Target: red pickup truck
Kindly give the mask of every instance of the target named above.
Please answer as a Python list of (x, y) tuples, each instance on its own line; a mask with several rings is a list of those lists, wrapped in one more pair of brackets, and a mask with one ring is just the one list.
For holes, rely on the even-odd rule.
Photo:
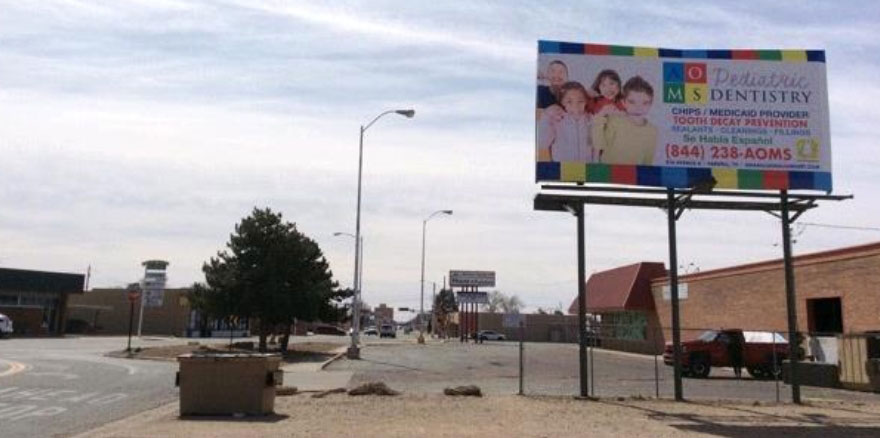
[[(756, 378), (770, 378), (774, 376), (774, 370), (780, 370), (779, 366), (788, 356), (788, 342), (781, 334), (770, 332), (744, 331), (737, 329), (725, 329), (721, 330), (709, 330), (701, 334), (697, 339), (682, 343), (682, 367), (684, 375), (702, 378), (708, 377), (712, 367), (727, 367), (731, 366), (728, 350), (728, 346), (734, 336), (741, 336), (743, 340), (743, 364), (750, 375)], [(673, 344), (667, 344), (664, 353), (664, 364), (673, 366)]]

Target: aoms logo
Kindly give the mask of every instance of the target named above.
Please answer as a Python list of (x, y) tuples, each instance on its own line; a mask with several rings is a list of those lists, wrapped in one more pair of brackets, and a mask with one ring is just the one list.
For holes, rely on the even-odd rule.
[(695, 63), (663, 62), (664, 103), (705, 104), (708, 100), (709, 90), (707, 80), (707, 71), (705, 63)]

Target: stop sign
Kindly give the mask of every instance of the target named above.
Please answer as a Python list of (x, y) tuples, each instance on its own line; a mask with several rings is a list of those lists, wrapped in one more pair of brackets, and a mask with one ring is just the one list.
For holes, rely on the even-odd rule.
[(130, 301), (137, 301), (140, 296), (140, 292), (136, 291), (129, 291), (128, 293), (128, 297)]

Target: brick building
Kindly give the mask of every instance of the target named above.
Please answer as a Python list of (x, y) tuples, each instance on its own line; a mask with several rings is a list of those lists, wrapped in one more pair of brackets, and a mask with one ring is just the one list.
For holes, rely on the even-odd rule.
[[(846, 333), (861, 333), (880, 329), (880, 243), (874, 243), (802, 255), (794, 257), (794, 270), (797, 300), (798, 328), (810, 338), (825, 338)], [(693, 339), (706, 329), (739, 328), (751, 330), (787, 332), (787, 320), (783, 260), (777, 259), (683, 275), (679, 276), (682, 340)], [(601, 325), (614, 327), (612, 331), (603, 330), (603, 346), (623, 350), (659, 354), (664, 344), (671, 341), (671, 310), (668, 278), (660, 263), (640, 263), (593, 274), (587, 282), (587, 312), (601, 315)], [(569, 312), (576, 313), (576, 298)]]
[[(797, 301), (798, 327), (800, 331), (818, 335), (832, 335), (880, 330), (880, 242), (803, 255), (794, 258), (794, 271)], [(699, 328), (749, 328), (757, 330), (787, 331), (787, 322), (783, 260), (773, 260), (696, 273), (680, 277), (680, 284), (686, 285), (687, 296), (682, 299), (680, 305), (682, 327)], [(668, 286), (668, 278), (657, 278), (652, 282), (654, 300), (663, 328), (671, 325), (670, 301), (663, 293), (664, 286)], [(696, 334), (683, 332), (683, 338), (688, 339)]]
[(377, 307), (373, 309), (373, 313), (374, 313), (377, 324), (388, 323), (394, 323), (394, 311), (393, 307), (389, 307), (383, 303)]
[(68, 300), (82, 293), (85, 275), (79, 274), (0, 268), (0, 312), (10, 317), (13, 321), (14, 330), (16, 334), (43, 336), (64, 334), (66, 324)]
[[(74, 297), (70, 300), (69, 319), (87, 332), (99, 334), (111, 334), (116, 335), (128, 333), (130, 310), (131, 303), (126, 290), (121, 288), (110, 288), (106, 289), (94, 289)], [(187, 336), (191, 332), (190, 327), (191, 312), (186, 296), (188, 289), (165, 289), (161, 307), (144, 307), (142, 334), (157, 335)], [(139, 302), (134, 302), (134, 325), (136, 330), (138, 320)]]

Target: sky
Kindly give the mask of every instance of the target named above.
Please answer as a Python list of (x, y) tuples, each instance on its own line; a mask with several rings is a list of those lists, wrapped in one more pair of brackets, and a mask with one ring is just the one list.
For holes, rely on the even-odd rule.
[[(453, 209), (454, 215), (436, 217), (426, 224), (426, 280), (440, 285), (450, 269), (495, 270), (498, 290), (521, 297), (528, 309), (565, 309), (577, 293), (576, 222), (569, 214), (532, 211), (532, 199), (540, 188), (534, 181), (534, 93), (538, 39), (676, 48), (826, 49), (833, 152), (834, 194), (855, 194), (854, 200), (824, 204), (801, 217), (802, 222), (867, 228), (796, 227), (795, 255), (880, 240), (880, 203), (874, 193), (880, 164), (875, 128), (880, 118), (879, 3), (864, 0), (843, 7), (831, 2), (682, 2), (368, 1), (336, 2), (249, 0), (199, 1), (176, 0), (45, 0), (0, 3), (0, 267), (85, 273), (91, 265), (90, 287), (120, 286), (140, 279), (144, 259), (168, 259), (169, 286), (180, 287), (202, 280), (201, 265), (224, 247), (235, 224), (255, 207), (272, 207), (319, 244), (341, 286), (352, 284), (353, 238), (334, 237), (333, 232), (354, 232), (359, 128), (385, 110), (411, 108), (417, 112), (412, 120), (392, 114), (382, 118), (365, 134), (362, 221), (364, 240), (363, 300), (372, 305), (419, 306), (422, 221), (438, 209)], [(766, 213), (688, 211), (678, 222), (679, 263), (690, 272), (782, 257), (780, 222)], [(642, 261), (668, 261), (665, 212), (656, 209), (586, 206), (587, 273)]]

